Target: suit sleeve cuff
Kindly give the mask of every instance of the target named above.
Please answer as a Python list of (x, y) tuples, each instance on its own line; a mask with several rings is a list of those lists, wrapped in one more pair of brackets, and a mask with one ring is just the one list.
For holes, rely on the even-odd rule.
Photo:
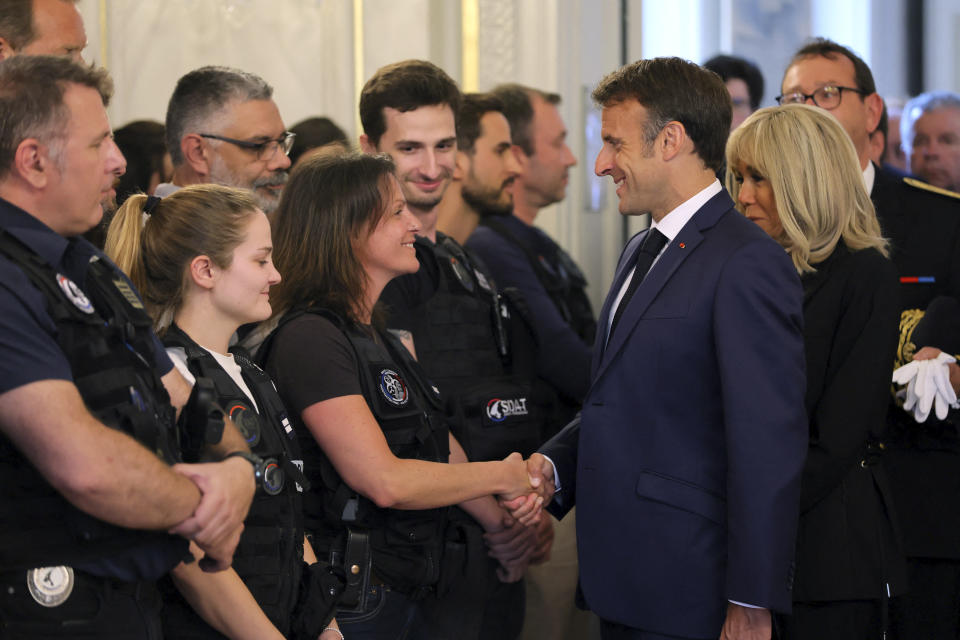
[(548, 456), (544, 454), (540, 454), (548, 461), (549, 461), (553, 470), (555, 493), (559, 493), (561, 491), (561, 487), (559, 475), (557, 471), (556, 466), (553, 460)]

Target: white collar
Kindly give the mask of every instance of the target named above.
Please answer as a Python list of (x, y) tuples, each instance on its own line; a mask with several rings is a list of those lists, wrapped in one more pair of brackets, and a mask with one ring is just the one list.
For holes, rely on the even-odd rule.
[(863, 171), (863, 175), (864, 181), (868, 195), (872, 193), (872, 189), (874, 185), (876, 172), (875, 168), (872, 161), (868, 161), (867, 166)]
[(719, 180), (715, 179), (711, 184), (669, 212), (658, 222), (651, 222), (651, 228), (657, 228), (671, 242), (691, 218), (707, 201), (722, 190)]

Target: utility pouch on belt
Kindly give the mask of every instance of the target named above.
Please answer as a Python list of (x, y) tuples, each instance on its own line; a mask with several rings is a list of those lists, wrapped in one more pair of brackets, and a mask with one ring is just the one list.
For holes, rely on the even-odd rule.
[(338, 611), (349, 613), (360, 613), (366, 610), (366, 603), (369, 592), (372, 558), (368, 532), (348, 528), (345, 544), (342, 551), (331, 550), (330, 563), (334, 568), (342, 565), (346, 580), (346, 584), (338, 607)]
[(487, 563), (486, 547), (483, 538), (483, 532), (480, 526), (468, 516), (454, 508), (444, 536), (444, 547), (439, 578), (436, 590), (438, 596), (443, 596), (463, 584), (472, 597), (482, 591)]

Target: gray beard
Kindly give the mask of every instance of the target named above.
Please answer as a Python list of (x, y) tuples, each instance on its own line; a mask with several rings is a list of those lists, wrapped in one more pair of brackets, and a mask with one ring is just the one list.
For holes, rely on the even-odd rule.
[(219, 185), (232, 187), (248, 191), (251, 195), (259, 208), (266, 214), (271, 214), (276, 210), (279, 204), (280, 197), (263, 193), (259, 189), (264, 186), (281, 185), (286, 183), (288, 176), (286, 171), (277, 171), (269, 176), (255, 180), (252, 184), (245, 184), (226, 167), (219, 155), (215, 155), (210, 168), (210, 182)]

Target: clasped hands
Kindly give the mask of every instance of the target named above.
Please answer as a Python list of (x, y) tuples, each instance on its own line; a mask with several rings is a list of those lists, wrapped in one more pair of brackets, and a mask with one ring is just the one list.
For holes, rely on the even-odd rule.
[(540, 453), (534, 453), (524, 462), (520, 453), (513, 453), (504, 460), (509, 466), (514, 489), (498, 496), (499, 503), (509, 512), (512, 517), (524, 525), (534, 524), (539, 521), (543, 507), (547, 506), (555, 493), (554, 472), (552, 463)]
[(528, 565), (546, 561), (549, 557), (553, 539), (553, 528), (550, 519), (541, 517), (541, 510), (553, 495), (552, 466), (549, 471), (549, 482), (544, 481), (542, 470), (524, 460), (520, 454), (514, 453), (504, 459), (508, 489), (501, 492), (498, 501), (501, 513), (499, 521), (488, 526), (484, 537), (489, 556), (499, 561), (497, 576), (501, 582), (514, 582), (522, 578)]
[(201, 492), (200, 502), (190, 517), (171, 529), (169, 533), (182, 536), (195, 542), (205, 553), (198, 565), (205, 571), (221, 571), (230, 567), (256, 487), (249, 462), (241, 458), (235, 457), (217, 463), (179, 464), (173, 466), (173, 470), (191, 479)]

